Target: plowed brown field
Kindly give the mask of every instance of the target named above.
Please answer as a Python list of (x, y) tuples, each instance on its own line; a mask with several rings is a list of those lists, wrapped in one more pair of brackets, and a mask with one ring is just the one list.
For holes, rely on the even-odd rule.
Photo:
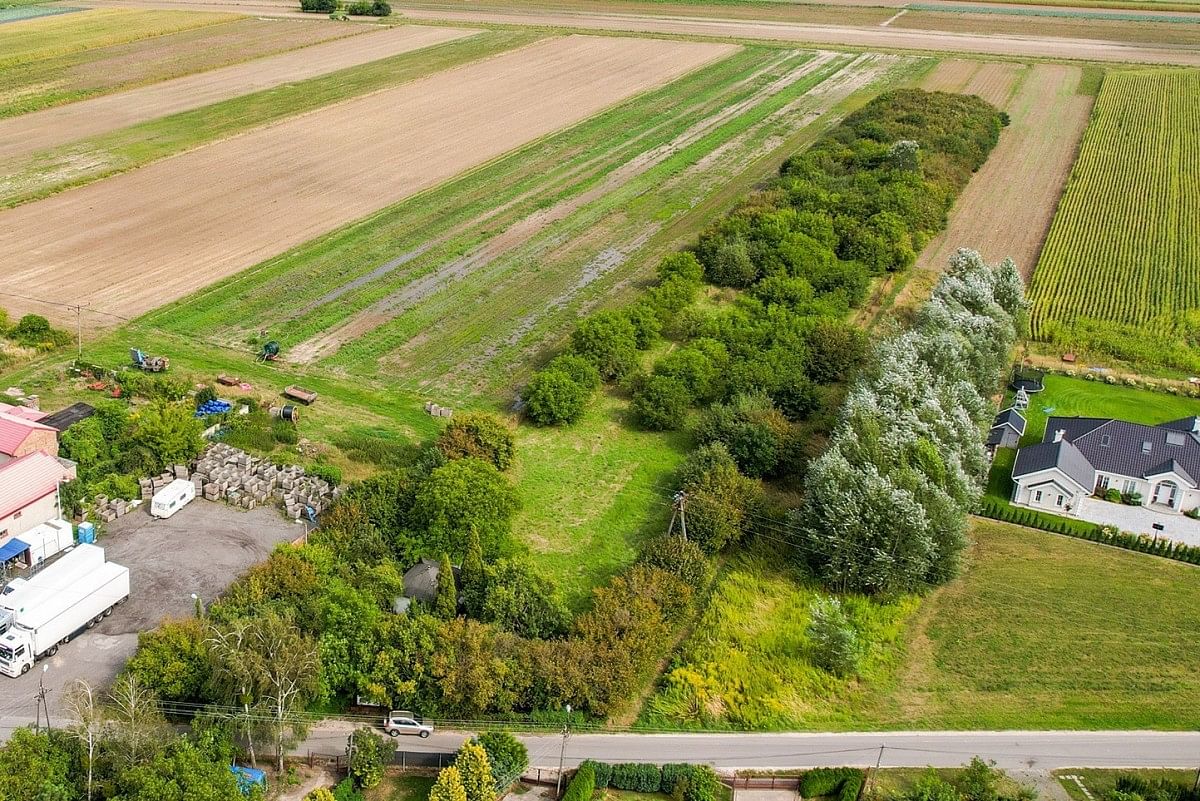
[(203, 106), (236, 96), (270, 88), (471, 35), (471, 30), (420, 26), (402, 26), (381, 30), (171, 80), (132, 90), (94, 98), (0, 121), (0, 158), (20, 156), (156, 118)]
[[(668, 81), (737, 49), (732, 45), (607, 37), (570, 36), (549, 40), (297, 118), (40, 201), (0, 212), (0, 291), (67, 302), (91, 302), (91, 309), (129, 317), (162, 305), (562, 127), (576, 123), (629, 96)], [(5, 297), (10, 312), (45, 311), (45, 306)]]

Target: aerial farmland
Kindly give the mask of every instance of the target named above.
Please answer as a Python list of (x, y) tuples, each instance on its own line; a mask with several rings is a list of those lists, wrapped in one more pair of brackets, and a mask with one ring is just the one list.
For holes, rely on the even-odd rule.
[[(36, 441), (56, 462), (54, 509), (81, 539), (129, 562), (130, 595), (46, 648), (31, 636), (57, 722), (81, 730), (81, 693), (100, 688), (118, 709), (135, 695), (178, 724), (204, 710), (225, 722), (230, 752), (286, 776), (288, 754), (316, 753), (357, 725), (477, 729), (494, 724), (629, 731), (1195, 730), (1200, 677), (1193, 604), (1200, 595), (1200, 508), (1186, 437), (1200, 441), (1200, 6), (1189, 0), (708, 0), (368, 0), (0, 0), (0, 391), (0, 489)], [(1081, 418), (1152, 428), (1142, 448), (1175, 448), (1134, 477), (1056, 460), (1054, 486), (1020, 500), (1026, 452), (1064, 451)], [(19, 509), (0, 508), (0, 584), (20, 589), (41, 570)], [(25, 728), (37, 681), (1, 650), (0, 741)], [(129, 797), (146, 774), (110, 758), (94, 795), (91, 772), (63, 797)]]

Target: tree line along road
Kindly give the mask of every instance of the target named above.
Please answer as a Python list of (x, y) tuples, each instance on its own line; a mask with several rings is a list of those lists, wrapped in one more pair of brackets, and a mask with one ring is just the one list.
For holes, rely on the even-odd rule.
[[(687, 762), (712, 764), (716, 769), (771, 769), (837, 766), (887, 767), (958, 767), (977, 755), (1003, 769), (1051, 770), (1065, 768), (1126, 768), (1139, 767), (1192, 768), (1200, 764), (1200, 732), (1106, 731), (1009, 731), (997, 732), (752, 733), (658, 734), (572, 734), (565, 743), (564, 766), (574, 767), (587, 758), (610, 762)], [(328, 720), (312, 730), (309, 737), (294, 753), (343, 753), (347, 736), (356, 724)], [(529, 750), (531, 767), (557, 769), (562, 740), (560, 733), (518, 735)], [(405, 737), (397, 739), (397, 749), (423, 753), (453, 753), (470, 734), (440, 730), (428, 739)]]

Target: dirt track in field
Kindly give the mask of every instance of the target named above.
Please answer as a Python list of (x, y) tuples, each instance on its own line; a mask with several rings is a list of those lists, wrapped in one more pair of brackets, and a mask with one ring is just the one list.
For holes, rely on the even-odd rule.
[[(576, 123), (627, 97), (666, 82), (737, 49), (732, 45), (603, 37), (569, 36), (544, 41), (274, 125), (41, 201), (0, 212), (0, 291), (64, 302), (90, 301), (93, 309), (130, 317), (160, 306), (560, 128)], [(44, 305), (4, 298), (10, 312), (47, 311)]]
[[(982, 168), (977, 172), (952, 209), (948, 228), (922, 251), (915, 269), (936, 277), (957, 248), (968, 247), (979, 251), (990, 264), (1011, 256), (1027, 280), (1035, 264), (1074, 160), (1094, 98), (1074, 93), (1080, 78), (1079, 68), (1056, 65), (1033, 65), (1007, 107), (1013, 121)], [(914, 276), (897, 305), (929, 283)]]
[(0, 159), (21, 156), (157, 118), (218, 102), (222, 100), (329, 73), (341, 69), (462, 38), (477, 33), (471, 30), (422, 26), (398, 26), (312, 46), (298, 50), (32, 113), (0, 121)]

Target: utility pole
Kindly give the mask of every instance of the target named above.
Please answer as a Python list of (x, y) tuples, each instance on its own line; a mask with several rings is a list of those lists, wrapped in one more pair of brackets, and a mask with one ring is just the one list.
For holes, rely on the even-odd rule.
[(668, 530), (668, 535), (673, 533), (676, 519), (679, 518), (683, 539), (687, 541), (686, 520), (685, 507), (687, 494), (682, 490), (675, 493), (673, 497), (672, 510), (672, 515)]
[(871, 789), (871, 785), (880, 769), (881, 764), (885, 749), (885, 745), (881, 744), (879, 748), (879, 754), (873, 770), (869, 773), (864, 790), (864, 796)]
[(67, 305), (69, 309), (75, 312), (76, 316), (77, 342), (78, 359), (82, 359), (82, 310), (91, 304), (75, 304), (73, 305)]
[(560, 760), (557, 778), (556, 793), (556, 798), (560, 798), (562, 793), (562, 778), (564, 769), (565, 753), (565, 748), (570, 735), (570, 721), (571, 707), (569, 703), (565, 706), (567, 717), (562, 730), (562, 738), (560, 750)]
[(44, 685), (44, 677), (49, 666), (43, 664), (42, 675), (39, 679), (39, 691), (35, 696), (35, 700), (37, 704), (37, 709), (35, 727), (35, 733), (40, 733), (41, 723), (42, 709), (45, 708), (46, 726), (47, 733), (51, 731), (51, 725), (48, 704), (46, 697), (51, 690), (47, 690)]

